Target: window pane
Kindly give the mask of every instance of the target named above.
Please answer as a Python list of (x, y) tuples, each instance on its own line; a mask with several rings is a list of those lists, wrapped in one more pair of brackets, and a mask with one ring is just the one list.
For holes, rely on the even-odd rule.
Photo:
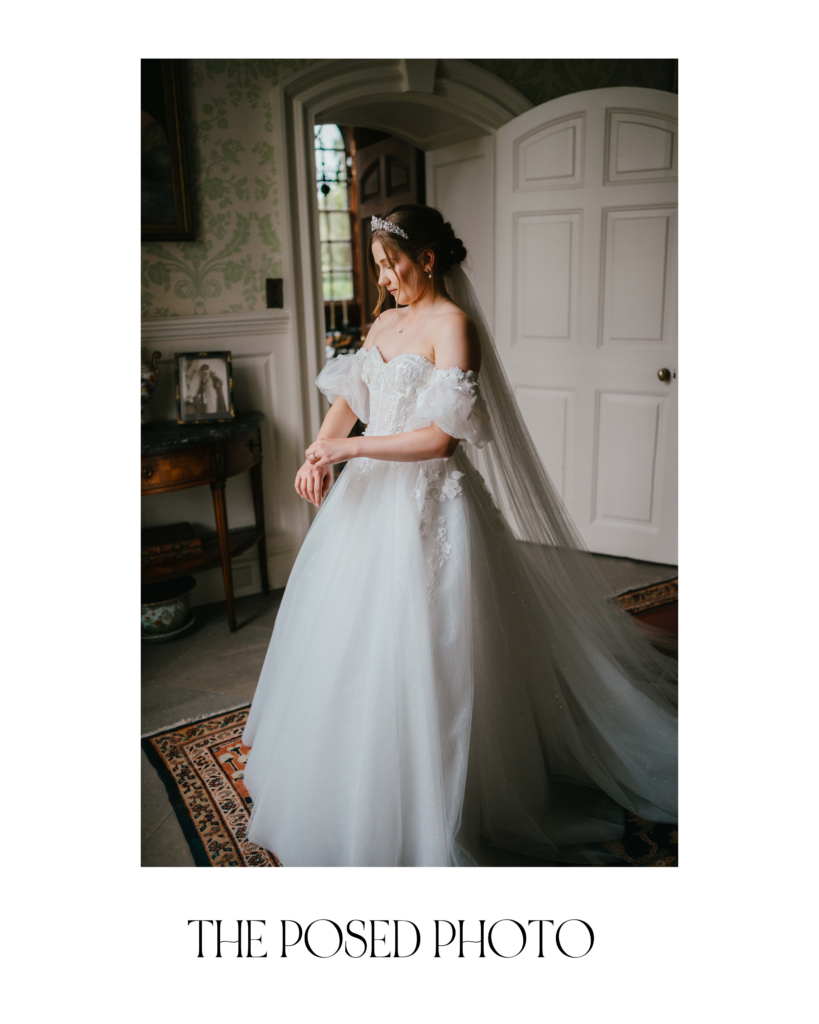
[(348, 187), (346, 183), (334, 184), (329, 184), (330, 192), (325, 197), (319, 187), (319, 200), (321, 209), (344, 211), (348, 209)]
[[(318, 205), (320, 210), (324, 210), (345, 211), (349, 209), (348, 202), (348, 188), (346, 184), (333, 183), (327, 186), (327, 183), (319, 181), (317, 191)], [(327, 195), (323, 192), (324, 187), (328, 189)]]
[(332, 255), (331, 260), (331, 265), (333, 270), (352, 270), (352, 261), (351, 246), (347, 243), (337, 244), (335, 243), (330, 246)]
[(353, 299), (353, 286), (352, 275), (349, 273), (325, 273), (323, 276), (323, 295), (324, 301), (338, 301), (345, 299), (349, 301)]
[(347, 213), (329, 213), (324, 215), (329, 220), (329, 238), (336, 240), (349, 240), (351, 236), (351, 227), (350, 218)]
[(346, 151), (342, 132), (336, 124), (315, 125), (316, 182), (321, 246), (322, 284), (325, 301), (354, 300), (352, 265), (352, 225), (349, 210), (349, 175), (352, 162)]
[(332, 278), (332, 298), (337, 301), (343, 299), (352, 300), (353, 296), (353, 285), (352, 276), (349, 272), (345, 274), (334, 274)]
[(339, 178), (346, 179), (346, 156), (344, 152), (331, 151), (323, 150), (316, 154), (322, 158), (322, 165), (325, 178), (333, 180)]
[(334, 124), (316, 125), (316, 146), (328, 149), (344, 149), (344, 143), (342, 134), (338, 126)]

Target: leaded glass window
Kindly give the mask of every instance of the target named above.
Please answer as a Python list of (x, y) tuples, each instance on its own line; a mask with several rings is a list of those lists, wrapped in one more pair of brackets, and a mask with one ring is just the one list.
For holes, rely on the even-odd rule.
[(323, 297), (326, 302), (354, 299), (352, 226), (349, 181), (352, 161), (347, 153), (342, 133), (336, 124), (315, 125), (315, 147), (323, 287)]

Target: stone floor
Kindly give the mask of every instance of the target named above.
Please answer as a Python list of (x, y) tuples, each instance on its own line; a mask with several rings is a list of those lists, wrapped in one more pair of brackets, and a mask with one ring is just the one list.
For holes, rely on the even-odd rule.
[[(265, 656), (283, 591), (238, 599), (237, 608), (238, 631), (229, 633), (224, 602), (196, 608), (197, 623), (187, 635), (162, 644), (142, 644), (142, 733), (146, 733), (186, 720), (217, 712), (251, 700)], [(161, 781), (142, 752), (142, 866), (193, 866), (193, 858)], [(677, 567), (606, 556), (594, 556), (612, 594), (672, 578), (677, 572)], [(511, 860), (498, 851), (498, 865), (524, 864), (523, 859)]]

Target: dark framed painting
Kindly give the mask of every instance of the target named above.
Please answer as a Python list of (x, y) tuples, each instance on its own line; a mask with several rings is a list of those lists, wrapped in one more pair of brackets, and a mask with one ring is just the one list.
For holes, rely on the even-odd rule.
[(168, 59), (141, 59), (141, 236), (143, 241), (189, 241), (195, 239), (195, 230), (183, 103), (184, 61)]
[(176, 353), (174, 357), (178, 424), (193, 424), (230, 422), (236, 418), (233, 397), (232, 359), (230, 350), (220, 352)]

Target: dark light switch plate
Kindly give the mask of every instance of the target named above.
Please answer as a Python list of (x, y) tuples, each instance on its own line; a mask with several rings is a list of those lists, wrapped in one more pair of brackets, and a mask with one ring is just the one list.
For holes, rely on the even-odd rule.
[(279, 278), (274, 279), (268, 278), (266, 281), (266, 300), (268, 309), (279, 309), (283, 308), (283, 279)]

